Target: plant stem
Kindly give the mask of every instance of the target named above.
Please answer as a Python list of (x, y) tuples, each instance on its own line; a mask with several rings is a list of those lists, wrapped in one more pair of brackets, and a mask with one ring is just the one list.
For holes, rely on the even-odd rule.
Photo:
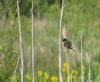
[[(69, 78), (70, 75), (69, 63), (68, 56), (68, 51), (66, 54), (66, 60), (68, 64), (69, 65), (65, 68), (68, 70), (67, 76), (68, 75), (67, 77)], [(68, 78), (68, 82), (70, 82), (70, 80)]]
[(14, 82), (14, 78), (17, 70), (20, 58), (20, 57), (19, 55), (16, 66), (14, 73), (12, 80), (12, 82)]
[(82, 56), (83, 58), (83, 54), (82, 51), (83, 53), (82, 49), (83, 47), (82, 43), (83, 45), (82, 39), (83, 41), (82, 31), (81, 34), (81, 82), (85, 82), (83, 80), (83, 60)]
[(62, 44), (62, 20), (63, 12), (64, 4), (64, 0), (62, 0), (62, 7), (61, 12), (60, 23), (60, 27), (59, 40), (59, 74), (60, 82), (63, 82), (62, 71), (62, 52), (61, 54), (62, 50), (61, 46)]
[(91, 54), (90, 52), (89, 63), (89, 82), (91, 82)]
[(19, 41), (20, 49), (21, 61), (21, 82), (25, 82), (25, 79), (24, 74), (25, 76), (24, 71), (24, 58), (23, 51), (22, 42), (22, 38), (21, 27), (20, 14), (19, 4), (18, 0), (17, 1), (17, 5), (18, 15), (18, 19), (19, 31)]
[(34, 51), (33, 38), (33, 0), (32, 1), (32, 82), (35, 82), (34, 77)]

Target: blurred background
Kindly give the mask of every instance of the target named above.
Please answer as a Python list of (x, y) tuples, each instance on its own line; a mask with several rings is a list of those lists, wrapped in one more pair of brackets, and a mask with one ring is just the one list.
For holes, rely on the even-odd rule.
[[(64, 82), (68, 82), (69, 81), (67, 80), (71, 78), (67, 76), (68, 72), (69, 71), (71, 75), (72, 72), (72, 78), (73, 82), (80, 82), (81, 80), (81, 76), (80, 78), (81, 72), (81, 64), (80, 60), (81, 46), (81, 33), (82, 31), (83, 39), (83, 68), (84, 82), (90, 82), (86, 80), (89, 78), (88, 77), (89, 67), (89, 63), (90, 53), (91, 55), (91, 63), (90, 61), (91, 72), (90, 74), (92, 82), (99, 82), (100, 80), (100, 0), (65, 0), (64, 6), (63, 23), (62, 22), (63, 28), (66, 28), (69, 40), (71, 40), (72, 43), (75, 49), (75, 50), (78, 54), (76, 55), (72, 52), (67, 52), (67, 50), (63, 46), (62, 49), (63, 74)], [(33, 20), (34, 28), (34, 43), (35, 63), (35, 78), (36, 82), (59, 82), (59, 76), (58, 78), (59, 70), (58, 64), (59, 44), (59, 30), (60, 22), (61, 0), (33, 0), (33, 10), (34, 22)], [(11, 82), (14, 72), (17, 61), (20, 54), (19, 45), (18, 21), (17, 8), (17, 2), (14, 0), (0, 0), (0, 82)], [(20, 13), (21, 17), (22, 41), (23, 40), (24, 62), (26, 82), (32, 82), (32, 65), (31, 59), (32, 61), (31, 49), (32, 45), (31, 44), (31, 29), (32, 21), (31, 23), (32, 18), (31, 14), (32, 10), (32, 0), (19, 0)], [(14, 78), (14, 82), (21, 82), (20, 77), (20, 62), (18, 66), (17, 72)], [(68, 54), (67, 57), (68, 60), (66, 60), (66, 54)], [(65, 67), (69, 66), (69, 70)]]

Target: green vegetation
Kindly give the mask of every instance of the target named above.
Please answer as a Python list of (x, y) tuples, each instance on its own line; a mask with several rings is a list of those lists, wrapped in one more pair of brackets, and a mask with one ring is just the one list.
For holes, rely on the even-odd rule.
[[(73, 79), (73, 82), (81, 82), (81, 76), (80, 78), (81, 72), (80, 56), (81, 50), (81, 32), (83, 32), (83, 70), (84, 80), (88, 80), (89, 67), (88, 63), (90, 52), (91, 54), (91, 61), (90, 65), (91, 69), (90, 77), (91, 75), (92, 82), (99, 82), (100, 80), (100, 18), (100, 1), (98, 0), (65, 0), (64, 7), (63, 24), (63, 28), (65, 27), (68, 33), (68, 37), (72, 42), (73, 45), (75, 49), (78, 54), (74, 56), (74, 53), (69, 51), (68, 54), (68, 62), (66, 62), (66, 58), (65, 54), (67, 54), (66, 50), (63, 46), (62, 52), (63, 68), (62, 66), (63, 76), (64, 82), (69, 82), (67, 81)], [(36, 82), (59, 82), (59, 75), (58, 77), (59, 71), (58, 63), (59, 43), (59, 22), (60, 18), (61, 2), (60, 0), (32, 0), (34, 1), (33, 5), (34, 23), (34, 43), (35, 63), (35, 78)], [(0, 82), (11, 82), (13, 77), (14, 72), (17, 61), (20, 54), (19, 45), (18, 23), (17, 8), (16, 4), (17, 4), (15, 0), (0, 0)], [(32, 82), (32, 76), (31, 55), (31, 0), (19, 0), (20, 2), (21, 23), (22, 31), (23, 47), (24, 49), (25, 71), (26, 82)], [(14, 78), (14, 82), (21, 82), (20, 71), (20, 63), (19, 63), (16, 74)], [(69, 71), (67, 68), (65, 67), (69, 67)], [(68, 75), (68, 70), (70, 74)]]

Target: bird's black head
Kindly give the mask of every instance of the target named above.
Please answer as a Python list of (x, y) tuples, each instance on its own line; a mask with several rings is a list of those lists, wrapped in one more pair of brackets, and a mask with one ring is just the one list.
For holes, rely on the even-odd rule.
[(63, 38), (63, 42), (67, 41), (67, 39), (65, 38)]

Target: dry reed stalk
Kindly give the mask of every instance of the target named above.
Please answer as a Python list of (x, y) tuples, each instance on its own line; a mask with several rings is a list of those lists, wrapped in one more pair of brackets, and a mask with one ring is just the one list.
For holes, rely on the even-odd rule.
[(90, 52), (89, 63), (88, 61), (89, 65), (89, 74), (88, 78), (89, 82), (91, 82), (91, 54)]
[(72, 73), (71, 74), (71, 82), (73, 82)]
[[(68, 53), (67, 51), (66, 58), (68, 64), (67, 68), (68, 72), (67, 74), (68, 76), (67, 77), (71, 76), (70, 75), (69, 63), (68, 57)], [(69, 78), (68, 81), (69, 82), (70, 82)]]
[(81, 33), (81, 56), (80, 54), (81, 58), (81, 82), (84, 82), (83, 73), (83, 48), (82, 50), (83, 46), (83, 41), (82, 43), (83, 38), (82, 31)]
[(60, 82), (63, 82), (62, 69), (62, 47), (61, 49), (62, 41), (62, 20), (63, 12), (64, 4), (64, 0), (62, 0), (62, 6), (61, 10), (60, 23), (60, 27), (59, 40), (59, 74)]
[(22, 39), (21, 26), (20, 14), (19, 3), (18, 1), (20, 0), (17, 0), (17, 6), (18, 16), (18, 20), (19, 32), (19, 43), (20, 49), (20, 53), (21, 57), (20, 55), (21, 59), (21, 82), (25, 82), (25, 78), (24, 69), (24, 59), (23, 50), (22, 43)]
[(17, 62), (14, 73), (12, 80), (12, 82), (14, 82), (14, 78), (17, 70), (20, 58), (20, 57), (19, 55)]
[(33, 37), (33, 28), (34, 30), (33, 25), (33, 0), (32, 1), (32, 82), (35, 82), (34, 77), (34, 50)]
[[(66, 31), (65, 26), (62, 31), (63, 38), (67, 38), (68, 37), (68, 33)], [(69, 64), (68, 55), (68, 50), (67, 52), (65, 48), (66, 54), (65, 53), (66, 58), (66, 62)], [(68, 70), (67, 76), (68, 75), (67, 77), (69, 78), (70, 76), (70, 74), (69, 65), (65, 68)], [(70, 78), (69, 80), (68, 78), (68, 82), (70, 82)]]

